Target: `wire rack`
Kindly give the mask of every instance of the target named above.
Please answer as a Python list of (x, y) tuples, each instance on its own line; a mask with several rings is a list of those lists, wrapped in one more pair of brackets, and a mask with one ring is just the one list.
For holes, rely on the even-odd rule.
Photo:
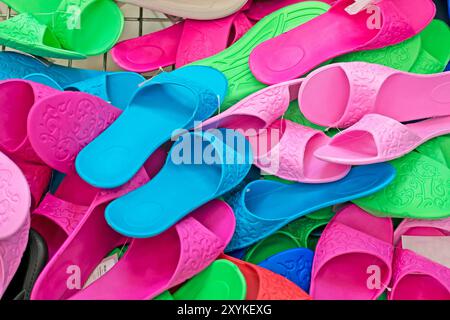
[[(123, 5), (121, 8), (125, 17), (125, 26), (120, 40), (124, 40), (144, 35), (164, 28), (172, 24), (176, 21), (176, 18), (168, 16), (140, 7), (129, 5)], [(75, 67), (108, 71), (121, 70), (110, 57), (109, 53), (106, 53), (100, 56), (90, 57), (85, 60), (76, 60), (46, 59), (62, 65), (66, 65), (70, 67)], [(0, 21), (8, 19), (16, 15), (16, 13), (9, 7), (2, 3), (0, 3)], [(14, 50), (2, 46), (1, 51)]]

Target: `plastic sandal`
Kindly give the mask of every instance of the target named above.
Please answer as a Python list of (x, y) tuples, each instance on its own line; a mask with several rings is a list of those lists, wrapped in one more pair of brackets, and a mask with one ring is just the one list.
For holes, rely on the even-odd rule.
[(75, 174), (67, 175), (61, 183), (54, 194), (48, 193), (39, 205), (33, 212), (31, 221), (33, 229), (37, 231), (46, 241), (48, 249), (48, 255), (50, 260), (83, 219), (86, 214), (89, 214), (91, 206), (98, 206), (104, 203), (107, 203), (143, 185), (149, 178), (144, 170), (138, 173), (136, 177), (127, 184), (115, 190), (102, 190), (94, 188), (83, 181)]
[(0, 23), (0, 44), (20, 51), (39, 56), (50, 57), (64, 59), (84, 59), (88, 57), (83, 54), (64, 49), (54, 33), (45, 25), (39, 23), (37, 19), (32, 14), (23, 13)]
[(394, 234), (394, 244), (397, 244), (393, 266), (394, 272), (392, 283), (392, 289), (389, 295), (389, 300), (446, 300), (450, 299), (450, 269), (440, 264), (422, 256), (415, 252), (407, 249), (402, 249), (401, 237), (404, 235), (429, 236), (450, 236), (450, 219), (436, 220), (421, 220), (405, 219), (397, 228)]
[(447, 165), (418, 152), (411, 152), (403, 157), (390, 162), (395, 168), (397, 172), (397, 176), (394, 180), (387, 188), (367, 197), (359, 199), (353, 201), (359, 206), (369, 212), (375, 215), (385, 217), (427, 219), (440, 219), (450, 217), (450, 189), (440, 187), (448, 185), (450, 177), (450, 170)]
[[(175, 130), (191, 129), (197, 121), (202, 121), (212, 115), (217, 109), (226, 94), (227, 83), (223, 75), (212, 68), (195, 66), (182, 68), (170, 73), (162, 73), (143, 86), (136, 92), (129, 105), (119, 118), (79, 153), (76, 159), (76, 170), (83, 179), (92, 185), (102, 188), (114, 188), (127, 182), (145, 162), (154, 151), (171, 138)], [(148, 100), (152, 103), (152, 107), (148, 107)], [(168, 109), (167, 104), (173, 106)]]
[[(356, 51), (376, 49), (381, 48), (399, 43), (416, 35), (428, 25), (435, 15), (435, 6), (431, 0), (382, 0), (355, 14), (351, 14), (347, 11), (354, 2), (353, 0), (338, 0), (326, 14), (305, 24), (257, 46), (251, 53), (249, 60), (250, 69), (256, 78), (263, 83), (272, 84), (297, 78), (307, 73), (322, 63), (340, 55)], [(340, 32), (345, 29), (348, 32)]]
[(423, 74), (432, 74), (444, 71), (446, 65), (450, 58), (450, 28), (445, 22), (438, 20), (433, 20), (422, 32), (412, 38), (395, 45), (386, 47), (381, 49), (361, 51), (348, 54), (333, 59), (333, 62), (356, 62), (354, 61), (380, 64), (398, 70), (408, 72)]
[[(355, 205), (351, 205), (338, 212), (325, 229), (318, 243), (314, 259), (310, 295), (316, 300), (375, 300), (383, 293), (391, 278), (392, 272), (391, 267), (393, 256), (393, 225), (391, 219), (374, 217)], [(379, 277), (378, 282), (370, 286), (370, 269), (376, 270)]]
[(265, 129), (284, 114), (288, 108), (290, 101), (297, 100), (298, 96), (298, 92), (303, 79), (300, 79), (278, 84), (260, 90), (243, 99), (233, 106), (219, 114), (202, 122), (199, 127), (203, 130), (214, 128), (225, 128), (239, 130), (246, 136), (255, 136), (260, 129)]
[[(420, 75), (403, 72), (379, 65), (357, 62), (328, 65), (313, 72), (304, 80), (299, 92), (299, 102), (301, 111), (307, 119), (314, 123), (327, 127), (345, 128), (354, 124), (366, 114), (374, 113), (386, 116), (402, 122), (440, 116), (450, 115), (450, 89), (449, 85), (450, 73), (444, 73), (429, 75)], [(323, 105), (327, 105), (327, 112), (323, 112)], [(429, 107), (423, 108), (424, 104)]]
[(205, 21), (188, 19), (162, 30), (139, 37), (123, 41), (115, 45), (111, 52), (113, 60), (121, 67), (126, 70), (141, 72), (147, 72), (174, 65), (176, 69), (195, 61), (209, 57), (220, 52), (236, 41), (252, 27), (252, 23), (247, 19), (244, 13), (238, 12), (228, 17), (216, 20)]
[(230, 261), (221, 259), (215, 261), (209, 266), (184, 284), (171, 295), (170, 292), (166, 292), (163, 297), (156, 298), (156, 300), (245, 300), (247, 283), (243, 275), (237, 266)]
[(182, 2), (174, 0), (155, 0), (151, 1), (139, 0), (120, 0), (120, 2), (126, 3), (174, 16), (199, 20), (209, 20), (221, 18), (228, 16), (237, 11), (245, 5), (248, 0), (208, 0), (184, 1)]
[[(182, 135), (172, 149), (164, 167), (150, 183), (130, 194), (114, 201), (106, 208), (105, 217), (109, 225), (115, 230), (121, 234), (136, 238), (143, 238), (155, 236), (166, 230), (195, 209), (207, 202), (222, 195), (236, 187), (246, 176), (251, 166), (251, 150), (247, 141), (242, 135), (230, 130), (215, 132), (195, 132)], [(214, 151), (215, 155), (214, 159), (201, 158), (201, 162), (190, 157), (200, 150), (202, 155)], [(189, 157), (184, 156), (180, 160), (180, 152)], [(184, 188), (185, 184), (191, 185), (189, 189)]]
[(259, 90), (263, 89), (265, 85), (256, 80), (249, 69), (248, 62), (248, 58), (252, 49), (260, 43), (283, 33), (324, 13), (328, 10), (329, 5), (321, 2), (316, 2), (306, 1), (284, 8), (273, 13), (264, 18), (248, 31), (244, 36), (231, 46), (218, 54), (206, 59), (194, 62), (193, 65), (202, 65), (212, 67), (222, 72), (228, 80), (229, 86), (228, 93), (221, 107), (222, 111), (237, 103), (247, 96)]
[(404, 125), (399, 122), (388, 117), (376, 114), (369, 114), (364, 116), (361, 120), (349, 128), (338, 134), (325, 145), (317, 149), (313, 154), (320, 159), (334, 163), (353, 165), (360, 165), (384, 162), (398, 158), (412, 151), (425, 142), (435, 137), (450, 133), (450, 116), (431, 119)]
[(7, 156), (0, 152), (0, 180), (3, 186), (0, 191), (0, 199), (3, 209), (0, 227), (0, 299), (12, 279), (21, 261), (22, 255), (25, 250), (27, 243), (30, 224), (29, 213), (31, 202), (31, 197), (27, 182), (21, 171)]
[[(3, 134), (0, 138), (0, 149), (4, 152), (11, 156), (16, 160), (26, 161), (32, 163), (43, 164), (42, 160), (35, 152), (31, 146), (29, 139), (29, 134), (27, 128), (27, 119), (30, 111), (38, 103), (47, 97), (55, 95), (58, 91), (43, 85), (23, 80), (13, 79), (0, 82), (0, 90), (1, 94), (0, 105), (1, 112), (4, 116), (0, 120), (0, 127)], [(13, 127), (10, 123), (14, 123)]]
[(231, 251), (249, 246), (270, 235), (290, 222), (310, 213), (329, 206), (366, 196), (386, 187), (395, 178), (395, 169), (390, 165), (385, 163), (353, 168), (347, 176), (339, 181), (325, 184), (304, 184), (300, 183), (290, 184), (265, 180), (256, 181), (248, 184), (241, 192), (231, 196), (227, 201), (233, 207), (237, 222), (235, 235), (226, 250)]
[(278, 253), (259, 263), (260, 266), (284, 277), (296, 284), (306, 292), (308, 292), (310, 286), (312, 265), (314, 254), (310, 249), (304, 248), (294, 248)]
[[(22, 1), (9, 0), (8, 3), (19, 15), (7, 21), (20, 19), (13, 24), (23, 38), (33, 36), (30, 40), (25, 41), (27, 48), (16, 48), (31, 53), (28, 43), (39, 42), (50, 45), (39, 49), (45, 49), (49, 52), (33, 53), (39, 56), (71, 59), (82, 59), (88, 56), (93, 56), (105, 53), (117, 42), (122, 32), (124, 24), (123, 14), (114, 1), (108, 0), (86, 0), (81, 2), (77, 0), (45, 1), (36, 1), (32, 6)], [(59, 53), (58, 47), (69, 51), (69, 55)], [(40, 29), (38, 38), (35, 32)], [(37, 26), (31, 29), (33, 25)]]
[(31, 291), (39, 275), (47, 262), (48, 257), (46, 244), (43, 238), (36, 232), (32, 229), (30, 229), (27, 246), (22, 258), (19, 266), (15, 274), (3, 296), (3, 300), (29, 300), (30, 298)]
[[(101, 300), (146, 300), (154, 298), (165, 291), (182, 283), (200, 272), (213, 262), (223, 250), (233, 234), (235, 221), (230, 207), (220, 200), (214, 200), (196, 211), (166, 232), (156, 237), (145, 239), (128, 239), (115, 232), (107, 225), (103, 216), (104, 205), (96, 207), (91, 214), (87, 215), (61, 248), (59, 252), (49, 263), (39, 277), (32, 292), (31, 299), (36, 300), (48, 299)], [(109, 252), (114, 248), (130, 241), (129, 247), (126, 253), (113, 268), (100, 278), (85, 288), (81, 289), (70, 289), (67, 285), (68, 278), (67, 267), (77, 265), (81, 271), (81, 283), (84, 283), (91, 272), (104, 257)]]
[(320, 131), (285, 120), (276, 120), (265, 130), (261, 131), (259, 135), (254, 139), (250, 139), (255, 154), (254, 159), (255, 165), (266, 172), (287, 180), (309, 183), (325, 183), (339, 180), (346, 176), (350, 171), (351, 167), (346, 165), (337, 165), (319, 159), (313, 156), (325, 146), (330, 143), (330, 138)]
[(15, 52), (11, 52), (0, 52), (0, 80), (4, 80), (24, 78), (30, 74), (41, 73), (50, 77), (58, 84), (58, 88), (67, 86), (75, 82), (78, 82), (93, 77), (105, 74), (103, 71), (78, 69), (62, 66), (30, 56)]
[(240, 260), (223, 254), (220, 258), (229, 260), (230, 261), (239, 267), (245, 278), (247, 283), (247, 293), (246, 300), (311, 300), (311, 297), (295, 284), (287, 279), (281, 276), (259, 266), (245, 262)]
[(321, 231), (329, 222), (331, 218), (334, 214), (330, 207), (320, 210), (324, 212), (327, 212), (328, 216), (323, 218), (321, 217), (316, 218), (313, 214), (300, 218), (288, 224), (278, 231), (257, 243), (246, 251), (245, 256), (243, 260), (247, 261), (251, 263), (258, 264), (276, 254), (290, 249), (301, 248), (308, 248), (314, 251), (321, 232)]

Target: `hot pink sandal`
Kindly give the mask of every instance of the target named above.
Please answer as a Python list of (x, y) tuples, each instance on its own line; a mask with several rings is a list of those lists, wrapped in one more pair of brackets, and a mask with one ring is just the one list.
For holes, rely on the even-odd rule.
[(425, 142), (435, 137), (450, 133), (450, 116), (431, 119), (405, 125), (393, 119), (377, 114), (368, 114), (362, 118), (359, 122), (335, 136), (330, 140), (328, 144), (316, 150), (314, 155), (323, 160), (335, 163), (351, 165), (362, 165), (383, 162), (398, 158), (412, 151)]
[[(339, 211), (326, 227), (319, 240), (316, 250), (313, 265), (311, 286), (310, 293), (313, 299), (326, 300), (340, 299), (345, 300), (373, 300), (378, 298), (384, 291), (391, 278), (391, 267), (393, 255), (393, 226), (390, 218), (379, 218), (373, 216), (356, 206), (352, 204)], [(369, 281), (372, 271), (378, 279), (373, 283)]]
[(123, 41), (115, 45), (111, 52), (113, 60), (121, 67), (126, 70), (137, 72), (147, 72), (156, 70), (163, 67), (174, 65), (178, 68), (187, 64), (213, 55), (223, 50), (229, 45), (236, 41), (252, 27), (252, 23), (247, 19), (244, 13), (240, 12), (221, 19), (207, 21), (203, 20), (192, 20), (188, 19), (162, 30), (143, 36)]
[(31, 202), (31, 198), (29, 188), (26, 179), (18, 167), (7, 156), (0, 152), (0, 183), (2, 186), (0, 189), (0, 201), (1, 205), (0, 218), (0, 299), (12, 279), (21, 261), (22, 255), (25, 250), (27, 243), (30, 224), (29, 213)]
[(75, 266), (80, 269), (81, 285), (85, 282), (91, 272), (104, 257), (113, 249), (124, 244), (130, 240), (112, 230), (107, 224), (103, 216), (105, 205), (97, 206), (90, 215), (84, 218), (80, 225), (63, 245), (58, 253), (49, 263), (39, 277), (31, 294), (31, 299), (103, 299), (110, 300), (123, 299), (128, 300), (132, 299), (147, 300), (156, 296), (164, 291), (181, 283), (203, 270), (220, 255), (231, 238), (234, 231), (235, 221), (232, 210), (224, 201), (214, 200), (198, 209), (189, 216), (167, 231), (158, 236), (145, 239), (132, 239), (128, 250), (119, 262), (108, 272), (99, 279), (84, 289), (76, 288), (68, 288), (67, 281), (70, 275), (66, 271)]
[(60, 93), (58, 90), (36, 83), (29, 81), (17, 79), (13, 79), (0, 82), (0, 106), (2, 117), (0, 117), (0, 130), (2, 134), (0, 137), (0, 150), (11, 156), (15, 159), (29, 162), (42, 163), (42, 160), (36, 154), (30, 144), (27, 128), (27, 120), (30, 110), (38, 103), (47, 97)]
[(394, 235), (394, 242), (397, 247), (395, 254), (393, 268), (392, 290), (388, 296), (390, 300), (450, 300), (450, 268), (433, 261), (410, 250), (402, 248), (402, 236), (446, 237), (450, 236), (450, 217), (449, 219), (433, 220), (427, 220), (405, 219), (397, 228)]
[(203, 130), (214, 128), (225, 128), (239, 130), (246, 136), (252, 136), (257, 134), (258, 130), (266, 128), (285, 113), (289, 106), (290, 102), (298, 98), (298, 93), (303, 79), (299, 79), (282, 83), (265, 88), (245, 98), (227, 110), (203, 122), (200, 126)]
[(260, 134), (254, 138), (249, 138), (253, 148), (255, 165), (266, 172), (288, 180), (310, 183), (323, 183), (336, 181), (346, 176), (352, 167), (345, 165), (338, 165), (327, 162), (314, 157), (314, 152), (323, 145), (329, 142), (330, 138), (321, 131), (317, 130), (286, 120), (276, 120), (265, 130), (261, 130)]
[(352, 62), (334, 64), (323, 67), (314, 71), (305, 78), (299, 93), (299, 103), (301, 111), (307, 119), (314, 123), (327, 127), (345, 128), (354, 124), (366, 114), (375, 113), (387, 116), (399, 121), (403, 122), (433, 117), (450, 115), (450, 72), (426, 75), (403, 72), (380, 65), (361, 62)]
[(340, 55), (356, 51), (376, 49), (399, 43), (417, 34), (429, 24), (435, 15), (435, 6), (431, 0), (381, 0), (367, 9), (353, 15), (349, 14), (346, 9), (355, 2), (351, 0), (338, 0), (328, 12), (290, 31), (257, 46), (250, 55), (249, 62), (250, 68), (257, 79), (265, 84), (272, 84), (297, 78), (307, 73), (320, 64)]

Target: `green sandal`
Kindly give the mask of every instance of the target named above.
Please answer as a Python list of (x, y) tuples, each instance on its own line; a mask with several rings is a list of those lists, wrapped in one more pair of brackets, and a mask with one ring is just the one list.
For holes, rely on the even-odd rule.
[[(124, 25), (124, 17), (116, 3), (111, 0), (22, 0), (2, 0), (21, 15), (26, 14), (34, 18), (30, 26), (21, 22), (15, 26), (18, 22), (13, 18), (1, 23), (0, 26), (12, 20), (13, 26), (9, 22), (8, 28), (4, 27), (1, 36), (2, 41), (8, 40), (6, 45), (36, 55), (48, 57), (70, 59), (81, 59), (91, 56), (102, 54), (112, 48), (119, 39)], [(30, 39), (28, 32), (37, 33), (46, 35), (39, 38), (35, 36)], [(40, 30), (48, 28), (45, 34)]]
[(208, 267), (200, 273), (189, 280), (176, 291), (172, 295), (168, 290), (154, 299), (155, 300), (245, 300), (247, 288), (246, 280), (237, 266), (230, 261), (222, 259), (215, 261)]
[(290, 223), (275, 233), (259, 242), (247, 250), (244, 260), (253, 264), (257, 264), (276, 254), (290, 249), (299, 248), (308, 248), (314, 251), (320, 236), (320, 230), (326, 226), (334, 214), (332, 207), (328, 207), (298, 219)]
[(450, 151), (450, 136), (439, 137), (429, 141), (416, 150), (408, 154), (403, 157), (390, 162), (396, 169), (397, 175), (393, 182), (384, 189), (368, 197), (352, 201), (365, 210), (375, 215), (383, 217), (408, 218), (421, 219), (441, 219), (450, 217), (450, 169), (449, 165)]
[(341, 62), (360, 61), (384, 65), (398, 70), (422, 74), (429, 74), (443, 72), (450, 58), (450, 28), (446, 23), (440, 20), (433, 20), (422, 32), (414, 37), (396, 45), (374, 50), (355, 52), (335, 58), (332, 62)]
[(328, 4), (315, 1), (306, 1), (283, 8), (263, 18), (240, 39), (227, 49), (211, 57), (193, 63), (190, 65), (201, 65), (215, 68), (223, 73), (228, 80), (229, 86), (228, 93), (221, 107), (222, 112), (247, 96), (267, 86), (258, 81), (252, 74), (249, 68), (248, 59), (251, 52), (257, 45), (292, 29), (326, 12), (330, 7)]

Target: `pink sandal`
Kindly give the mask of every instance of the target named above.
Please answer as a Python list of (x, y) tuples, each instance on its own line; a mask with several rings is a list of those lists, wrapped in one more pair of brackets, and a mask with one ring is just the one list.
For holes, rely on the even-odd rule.
[(227, 110), (203, 122), (200, 126), (203, 130), (215, 128), (225, 128), (242, 131), (242, 134), (247, 137), (256, 135), (260, 129), (265, 129), (277, 119), (281, 117), (287, 110), (290, 102), (298, 98), (299, 89), (302, 83), (302, 79), (298, 79), (282, 83), (265, 88), (245, 98)]
[(330, 140), (328, 144), (316, 150), (314, 155), (320, 159), (334, 163), (352, 165), (363, 165), (389, 161), (400, 157), (412, 151), (425, 142), (435, 137), (450, 133), (450, 116), (431, 119), (404, 125), (388, 117), (376, 114), (368, 114), (362, 118), (359, 122), (335, 136)]
[[(391, 267), (393, 255), (393, 226), (390, 218), (380, 218), (373, 216), (356, 206), (352, 204), (339, 211), (326, 227), (319, 240), (316, 250), (313, 265), (311, 286), (310, 293), (314, 300), (332, 300), (336, 299), (343, 300), (373, 300), (378, 298), (384, 291), (391, 278)], [(369, 281), (372, 273), (378, 276), (378, 280), (373, 283)]]
[(85, 282), (91, 272), (110, 250), (127, 243), (129, 239), (117, 233), (108, 226), (103, 216), (105, 204), (94, 208), (92, 213), (86, 216), (70, 237), (63, 245), (57, 255), (49, 263), (41, 274), (36, 283), (31, 295), (32, 300), (51, 299), (75, 299), (128, 300), (133, 299), (146, 300), (151, 299), (164, 291), (181, 283), (203, 270), (220, 255), (231, 238), (234, 231), (235, 221), (231, 208), (224, 201), (214, 200), (199, 209), (170, 229), (158, 236), (145, 239), (133, 239), (126, 253), (113, 268), (95, 282), (83, 289), (74, 287), (68, 288), (67, 281), (70, 276), (66, 271), (75, 266), (79, 268), (81, 277), (81, 283)]
[(252, 27), (252, 23), (247, 19), (244, 13), (240, 12), (221, 19), (207, 21), (203, 20), (192, 20), (188, 19), (162, 30), (136, 38), (123, 41), (118, 43), (111, 51), (113, 60), (121, 67), (126, 70), (137, 72), (147, 72), (157, 70), (161, 68), (173, 65), (177, 68), (198, 60), (211, 56), (223, 50), (236, 41)]
[(450, 237), (450, 218), (438, 220), (428, 220), (406, 219), (398, 226), (394, 234), (394, 242), (397, 247), (394, 260), (393, 268), (394, 272), (392, 282), (392, 289), (389, 295), (389, 300), (450, 300), (450, 268), (429, 259), (411, 250), (402, 248), (402, 236), (439, 237)]
[(338, 165), (323, 161), (314, 157), (314, 152), (323, 145), (329, 142), (330, 138), (321, 131), (317, 130), (286, 120), (275, 120), (266, 130), (262, 130), (260, 134), (254, 138), (249, 139), (252, 145), (254, 154), (254, 165), (268, 173), (289, 180), (308, 183), (323, 183), (336, 181), (341, 179), (349, 173), (351, 167), (347, 165)]
[(0, 182), (2, 186), (0, 189), (0, 201), (1, 205), (0, 218), (0, 299), (12, 279), (20, 263), (27, 244), (30, 224), (29, 213), (31, 202), (31, 198), (29, 188), (26, 180), (20, 169), (7, 156), (0, 152)]
[(424, 119), (433, 117), (450, 115), (450, 72), (426, 75), (403, 72), (380, 65), (361, 62), (351, 62), (349, 63), (339, 63), (326, 66), (314, 71), (305, 78), (299, 93), (299, 103), (301, 111), (307, 119), (316, 124), (328, 127), (346, 128), (354, 124), (367, 114), (375, 113), (387, 116), (401, 122)]
[(42, 161), (36, 154), (31, 146), (28, 135), (27, 126), (27, 119), (30, 111), (38, 103), (47, 97), (60, 93), (58, 90), (36, 83), (29, 81), (17, 79), (13, 79), (0, 82), (0, 107), (2, 115), (0, 118), (0, 129), (2, 133), (0, 137), (0, 150), (13, 157), (17, 160), (38, 163), (42, 163)]
[(431, 0), (384, 0), (378, 1), (367, 9), (360, 10), (357, 14), (349, 14), (346, 10), (354, 4), (354, 0), (338, 0), (328, 12), (292, 30), (259, 45), (252, 52), (249, 59), (250, 69), (258, 80), (267, 84), (273, 84), (297, 78), (307, 73), (320, 64), (337, 56), (356, 51), (376, 49), (396, 44), (416, 35), (430, 23), (435, 14), (435, 6)]

